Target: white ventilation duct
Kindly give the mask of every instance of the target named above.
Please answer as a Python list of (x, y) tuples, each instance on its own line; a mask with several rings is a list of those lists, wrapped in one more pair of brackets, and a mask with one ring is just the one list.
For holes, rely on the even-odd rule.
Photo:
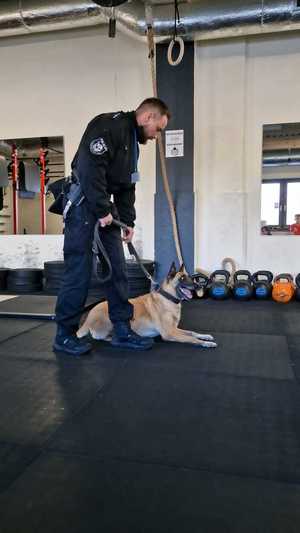
[(280, 149), (278, 150), (268, 150), (263, 152), (263, 167), (268, 167), (289, 166), (296, 166), (300, 165), (300, 149)]
[[(181, 23), (178, 27), (178, 34), (190, 39), (201, 40), (242, 36), (300, 29), (300, 10), (297, 6), (297, 0), (247, 0), (242, 3), (237, 0), (217, 0), (213, 2), (209, 0), (201, 0), (197, 2), (179, 3), (180, 19)], [(0, 0), (0, 37), (14, 36), (48, 31), (70, 29), (106, 24), (112, 12), (110, 8), (100, 7), (91, 1), (65, 0), (44, 0), (40, 2), (32, 0)], [(133, 36), (144, 39), (146, 30), (145, 5), (151, 5), (154, 31), (156, 38), (170, 37), (173, 33), (174, 21), (174, 3), (160, 3), (160, 0), (152, 0), (146, 4), (140, 0), (133, 0), (114, 8), (117, 27)]]

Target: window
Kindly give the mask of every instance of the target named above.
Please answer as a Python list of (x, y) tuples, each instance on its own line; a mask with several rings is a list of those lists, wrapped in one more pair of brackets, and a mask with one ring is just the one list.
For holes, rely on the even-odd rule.
[(300, 196), (300, 178), (289, 179), (267, 180), (263, 180), (262, 184), (261, 205), (261, 219), (264, 225), (271, 226), (275, 229), (285, 228), (286, 226), (295, 223), (295, 215), (300, 212), (299, 202)]
[(280, 192), (280, 183), (270, 183), (262, 182), (261, 201), (261, 220), (263, 221), (263, 225), (279, 225), (279, 214)]
[(287, 182), (287, 197), (286, 208), (287, 206), (286, 213), (286, 224), (293, 224), (295, 221), (295, 215), (300, 212), (299, 206), (300, 192), (300, 181), (294, 182)]

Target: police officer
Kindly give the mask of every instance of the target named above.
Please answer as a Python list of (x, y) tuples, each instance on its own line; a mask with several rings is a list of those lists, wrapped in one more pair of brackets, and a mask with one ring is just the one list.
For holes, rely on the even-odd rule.
[(56, 310), (57, 331), (53, 346), (54, 351), (66, 352), (71, 355), (81, 355), (90, 351), (92, 345), (84, 339), (77, 339), (76, 334), (88, 292), (92, 268), (92, 246), (95, 223), (100, 220), (100, 237), (112, 265), (112, 277), (103, 284), (108, 303), (109, 316), (113, 326), (113, 335), (112, 342), (114, 346), (136, 349), (148, 349), (152, 347), (153, 339), (140, 337), (130, 328), (130, 321), (133, 317), (133, 306), (128, 300), (128, 279), (120, 229), (112, 223), (112, 219), (117, 217), (128, 226), (128, 230), (123, 231), (123, 241), (131, 242), (134, 232), (135, 208), (135, 185), (139, 178), (137, 167), (139, 144), (146, 144), (148, 140), (156, 139), (158, 133), (166, 127), (170, 114), (166, 104), (158, 98), (148, 98), (142, 102), (135, 111), (102, 114), (94, 118), (88, 125), (72, 163), (73, 174), (80, 185), (84, 200), (71, 207), (65, 220), (64, 251), (64, 260), (65, 266), (63, 282), (57, 299)]

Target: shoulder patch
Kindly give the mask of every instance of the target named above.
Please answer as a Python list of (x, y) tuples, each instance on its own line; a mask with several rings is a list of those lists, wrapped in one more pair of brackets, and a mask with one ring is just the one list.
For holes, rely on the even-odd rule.
[(106, 144), (103, 138), (97, 138), (99, 139), (94, 139), (90, 144), (90, 152), (94, 155), (102, 155), (106, 152), (108, 151), (107, 145)]

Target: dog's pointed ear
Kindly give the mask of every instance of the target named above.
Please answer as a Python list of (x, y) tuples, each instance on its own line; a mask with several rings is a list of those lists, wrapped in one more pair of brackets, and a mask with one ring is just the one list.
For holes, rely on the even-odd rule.
[(168, 280), (174, 278), (177, 272), (176, 266), (174, 261), (173, 261), (170, 267), (169, 271), (167, 275), (167, 278)]
[(180, 273), (184, 273), (185, 271), (185, 267), (184, 263), (182, 263), (179, 270)]

